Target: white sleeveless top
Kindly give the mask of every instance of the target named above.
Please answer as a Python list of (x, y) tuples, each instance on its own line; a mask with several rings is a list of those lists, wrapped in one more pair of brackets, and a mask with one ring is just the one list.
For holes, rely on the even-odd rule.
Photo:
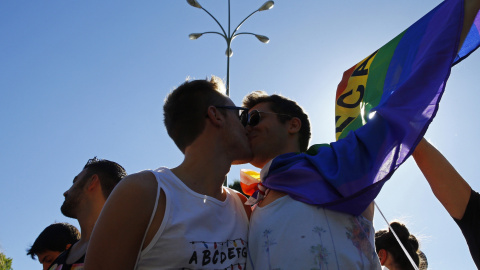
[(270, 269), (282, 269), (286, 270), (299, 269), (381, 269), (380, 265), (374, 246), (374, 229), (372, 223), (361, 216), (357, 217), (307, 204), (294, 200), (287, 195), (263, 207), (255, 207), (250, 220), (249, 243), (249, 260), (247, 269), (265, 270)]
[(167, 168), (162, 167), (151, 172), (156, 176), (158, 184), (157, 196), (151, 222), (158, 203), (161, 188), (166, 194), (166, 208), (162, 224), (149, 245), (140, 254), (136, 269), (230, 269), (245, 269), (247, 253), (247, 247), (248, 221), (242, 201), (234, 191), (228, 188), (224, 187), (227, 197), (224, 202), (211, 197), (194, 192), (190, 189)]

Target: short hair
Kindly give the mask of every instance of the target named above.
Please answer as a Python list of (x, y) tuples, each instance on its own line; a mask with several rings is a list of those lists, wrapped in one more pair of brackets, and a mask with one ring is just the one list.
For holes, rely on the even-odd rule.
[[(276, 94), (272, 95), (268, 95), (265, 91), (255, 91), (244, 97), (243, 102), (243, 106), (250, 109), (260, 103), (268, 103), (271, 110), (278, 114), (285, 114), (294, 117), (299, 118), (301, 122), (301, 127), (299, 131), (299, 137), (298, 141), (301, 153), (307, 150), (311, 136), (311, 132), (310, 123), (308, 116), (300, 105), (294, 101), (286, 97)], [(288, 119), (280, 115), (276, 115), (281, 123), (285, 123)]]
[(45, 228), (40, 234), (37, 238), (34, 243), (27, 251), (27, 255), (30, 255), (34, 260), (37, 253), (38, 254), (47, 251), (56, 251), (61, 252), (65, 251), (67, 245), (76, 243), (80, 238), (80, 233), (78, 229), (74, 226), (70, 224), (66, 223), (54, 223)]
[[(384, 249), (390, 253), (393, 257), (395, 263), (402, 269), (414, 269), (409, 260), (397, 240), (393, 234), (390, 230), (380, 230), (375, 233), (375, 246), (377, 254), (381, 249)], [(420, 262), (418, 253), (419, 245), (418, 241), (414, 235), (411, 235), (409, 231), (406, 226), (402, 223), (394, 221), (390, 223), (391, 228), (392, 228), (409, 254), (412, 258), (418, 267)]]
[(88, 160), (84, 167), (87, 171), (86, 175), (84, 179), (87, 179), (93, 175), (98, 174), (104, 198), (107, 199), (110, 194), (119, 181), (124, 178), (127, 174), (125, 170), (122, 166), (115, 162), (103, 159), (97, 159), (97, 157)]
[(226, 104), (228, 98), (224, 93), (225, 88), (222, 80), (212, 75), (211, 79), (187, 81), (182, 84), (174, 90), (167, 96), (163, 107), (164, 111), (164, 123), (168, 133), (179, 149), (184, 153), (186, 147), (190, 145), (201, 133), (205, 127), (205, 122), (207, 111), (209, 106), (218, 106)]

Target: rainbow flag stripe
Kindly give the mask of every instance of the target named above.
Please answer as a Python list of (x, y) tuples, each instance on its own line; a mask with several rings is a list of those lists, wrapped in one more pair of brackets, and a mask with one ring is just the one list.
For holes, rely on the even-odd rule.
[(463, 0), (446, 0), (388, 43), (345, 72), (337, 89), (336, 100), (336, 143), (312, 145), (306, 153), (291, 153), (278, 156), (273, 160), (263, 181), (265, 187), (287, 193), (296, 200), (356, 215), (362, 213), (378, 194), (384, 183), (409, 156), (426, 131), (435, 115), (452, 67), (478, 48), (480, 44), (480, 18), (478, 14), (462, 47), (459, 50), (459, 41), (463, 23)]

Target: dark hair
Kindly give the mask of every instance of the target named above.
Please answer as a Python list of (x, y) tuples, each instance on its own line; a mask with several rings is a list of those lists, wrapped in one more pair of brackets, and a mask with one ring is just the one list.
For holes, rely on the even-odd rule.
[(125, 170), (122, 166), (115, 162), (103, 159), (97, 159), (97, 157), (92, 158), (94, 159), (89, 159), (83, 169), (87, 169), (87, 173), (84, 179), (87, 179), (96, 173), (99, 177), (103, 195), (104, 195), (105, 199), (109, 196), (113, 189), (118, 183), (121, 179), (125, 177), (127, 174)]
[[(375, 244), (377, 254), (382, 248), (392, 254), (394, 260), (397, 265), (403, 269), (414, 269), (406, 255), (393, 234), (390, 230), (380, 230), (375, 233)], [(419, 244), (415, 236), (410, 234), (408, 230), (405, 225), (399, 222), (393, 222), (389, 224), (399, 238), (405, 248), (414, 261), (417, 266), (419, 266), (419, 255), (417, 254), (419, 246)]]
[(27, 251), (27, 255), (30, 255), (34, 260), (36, 254), (41, 253), (47, 251), (56, 251), (61, 252), (65, 251), (67, 245), (76, 243), (80, 238), (80, 233), (78, 229), (74, 226), (70, 224), (66, 223), (54, 223), (45, 228), (40, 234), (37, 238), (34, 243)]
[[(290, 99), (280, 95), (269, 95), (263, 91), (255, 91), (244, 97), (243, 102), (243, 106), (250, 109), (260, 103), (268, 103), (272, 111), (276, 113), (284, 114), (299, 118), (301, 122), (301, 127), (299, 133), (299, 139), (298, 139), (300, 150), (301, 152), (305, 152), (308, 147), (309, 141), (311, 137), (310, 123), (307, 114), (303, 110), (301, 106), (294, 101)], [(288, 119), (281, 115), (276, 115), (281, 123), (285, 123)]]
[(174, 90), (167, 96), (163, 107), (164, 111), (164, 123), (168, 133), (180, 150), (184, 152), (186, 147), (190, 145), (201, 133), (205, 126), (205, 118), (209, 106), (221, 105), (225, 105), (227, 101), (227, 97), (221, 92), (224, 88), (223, 82), (218, 77), (212, 76), (211, 80), (201, 80), (187, 81)]

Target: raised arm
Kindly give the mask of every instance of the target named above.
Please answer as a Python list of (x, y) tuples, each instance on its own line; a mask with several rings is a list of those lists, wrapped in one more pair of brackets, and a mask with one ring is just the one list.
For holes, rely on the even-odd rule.
[(470, 197), (471, 189), (468, 184), (448, 161), (439, 151), (423, 138), (412, 154), (418, 166), (427, 180), (434, 194), (452, 217), (459, 220), (462, 219)]
[(155, 177), (151, 172), (143, 172), (128, 176), (120, 182), (109, 197), (94, 228), (87, 252), (85, 264), (85, 270), (134, 269), (138, 255), (141, 249), (142, 242), (153, 210), (157, 192), (157, 185)]
[(465, 9), (464, 20), (461, 36), (460, 41), (460, 45), (459, 47), (460, 49), (471, 27), (478, 12), (480, 8), (480, 0), (465, 0), (464, 9)]

